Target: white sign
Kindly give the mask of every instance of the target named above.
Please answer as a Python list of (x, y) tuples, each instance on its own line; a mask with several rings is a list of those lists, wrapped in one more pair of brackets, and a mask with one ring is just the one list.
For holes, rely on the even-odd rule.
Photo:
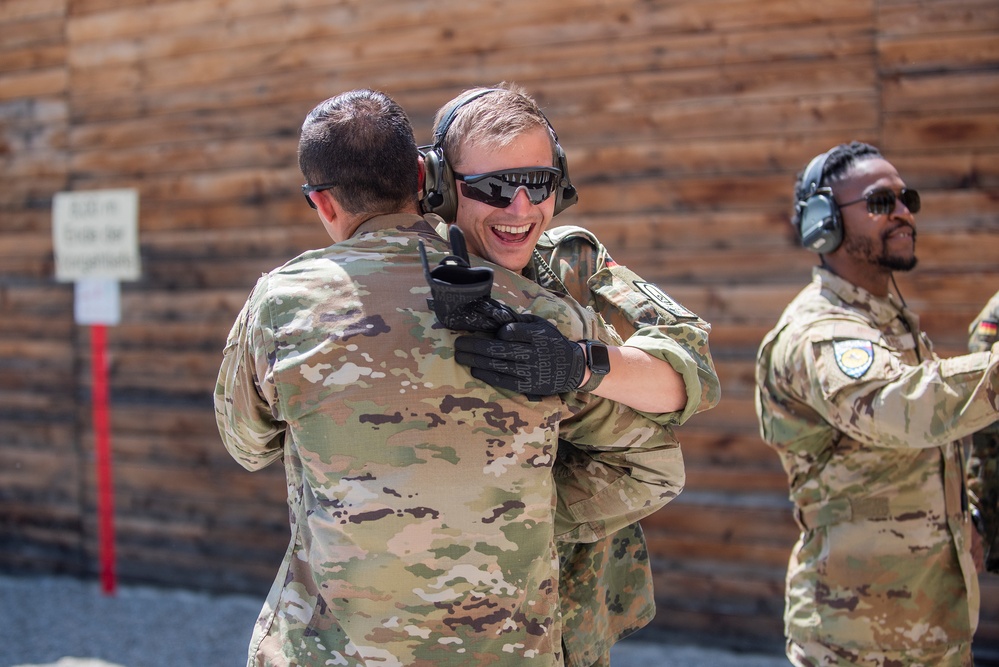
[(76, 323), (83, 325), (106, 325), (113, 326), (119, 324), (121, 316), (120, 299), (120, 284), (117, 280), (104, 278), (85, 278), (76, 281), (74, 287), (74, 314)]
[(132, 189), (57, 192), (53, 200), (53, 244), (57, 280), (66, 282), (89, 278), (100, 278), (120, 280), (138, 280), (141, 272), (138, 244), (138, 192)]

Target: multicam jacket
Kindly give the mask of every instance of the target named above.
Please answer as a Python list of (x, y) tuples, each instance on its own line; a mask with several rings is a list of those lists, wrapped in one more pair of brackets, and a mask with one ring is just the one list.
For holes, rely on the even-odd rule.
[[(552, 468), (560, 432), (592, 454), (592, 482), (603, 491), (617, 496), (617, 486), (600, 472), (627, 470), (646, 487), (629, 510), (646, 515), (677, 495), (685, 478), (679, 447), (659, 425), (613, 403), (582, 393), (531, 400), (480, 383), (452, 359), (456, 333), (442, 328), (431, 310), (416, 241), (423, 239), (433, 266), (448, 253), (447, 245), (419, 215), (399, 215), (370, 219), (348, 241), (299, 256), (260, 279), (230, 332), (216, 390), (217, 422), (226, 447), (241, 465), (253, 471), (283, 458), (286, 473), (292, 537), (285, 558), (256, 625), (249, 650), (248, 665), (561, 665), (561, 658), (554, 521), (556, 505)], [(493, 298), (553, 320), (570, 338), (609, 336), (600, 323), (572, 302), (549, 293), (532, 282), (496, 268)], [(573, 508), (604, 525), (600, 502)], [(630, 515), (619, 520), (617, 529), (634, 521)]]
[(763, 438), (777, 450), (787, 474), (801, 534), (791, 556), (787, 576), (785, 621), (788, 638), (799, 643), (819, 641), (848, 653), (867, 650), (904, 651), (930, 646), (964, 646), (961, 664), (968, 660), (979, 611), (978, 579), (969, 551), (970, 525), (960, 443), (955, 442), (995, 420), (999, 370), (999, 352), (938, 359), (914, 314), (891, 297), (878, 298), (821, 268), (815, 268), (812, 283), (795, 298), (762, 343), (757, 360), (757, 410)]
[[(688, 395), (685, 408), (677, 413), (646, 414), (666, 427), (684, 422), (692, 415), (715, 406), (720, 399), (720, 386), (708, 347), (709, 325), (658, 288), (612, 260), (608, 251), (590, 231), (579, 227), (564, 226), (548, 230), (540, 239), (533, 260), (523, 273), (548, 289), (564, 293), (597, 312), (625, 338), (624, 345), (635, 347), (669, 363), (684, 379)], [(637, 522), (622, 530), (598, 535), (574, 535), (586, 541), (558, 543), (562, 576), (558, 589), (562, 597), (563, 637), (569, 667), (587, 667), (593, 663), (607, 664), (610, 647), (618, 640), (645, 626), (655, 615), (653, 580), (645, 538), (641, 525)], [(570, 454), (586, 457), (569, 449)]]
[[(969, 462), (971, 477), (972, 502), (979, 514), (985, 552), (986, 569), (991, 572), (999, 572), (999, 421), (973, 435), (973, 450)], [(999, 340), (999, 292), (997, 292), (969, 327), (969, 352), (982, 352), (990, 350)]]

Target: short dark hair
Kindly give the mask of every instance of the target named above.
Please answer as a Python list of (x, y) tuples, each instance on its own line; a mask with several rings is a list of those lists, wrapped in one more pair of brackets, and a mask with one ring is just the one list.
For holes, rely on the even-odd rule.
[(337, 184), (330, 190), (347, 212), (354, 214), (384, 214), (393, 213), (417, 201), (419, 184), (418, 151), (410, 121), (402, 107), (384, 93), (366, 89), (346, 92), (326, 100), (315, 107), (306, 118), (302, 127), (298, 151), (299, 165), (306, 182), (312, 185)]
[[(828, 186), (842, 179), (849, 171), (855, 163), (865, 160), (882, 157), (880, 151), (872, 145), (857, 141), (837, 145), (829, 151), (818, 183), (819, 187)], [(792, 215), (792, 223), (795, 229), (800, 229), (801, 222), (800, 218), (801, 212), (796, 204), (810, 194), (807, 190), (808, 184), (803, 182), (805, 169), (797, 174), (795, 189), (795, 206)]]

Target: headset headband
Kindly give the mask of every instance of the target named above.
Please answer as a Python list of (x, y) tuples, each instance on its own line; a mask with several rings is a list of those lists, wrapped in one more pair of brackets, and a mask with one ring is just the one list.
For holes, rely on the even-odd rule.
[(830, 150), (813, 158), (807, 167), (802, 181), (806, 184), (806, 193), (802, 201), (806, 200), (817, 192), (823, 175), (825, 164), (831, 152)]
[(490, 89), (475, 90), (467, 92), (458, 98), (448, 112), (441, 120), (435, 129), (433, 140), (434, 147), (440, 147), (446, 135), (458, 112), (462, 107), (474, 100), (487, 94), (494, 92), (499, 92), (503, 89), (489, 88)]

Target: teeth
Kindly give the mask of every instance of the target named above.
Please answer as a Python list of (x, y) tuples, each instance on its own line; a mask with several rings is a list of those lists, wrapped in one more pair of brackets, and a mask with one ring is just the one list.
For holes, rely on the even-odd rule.
[(493, 227), (495, 230), (503, 233), (512, 234), (523, 234), (528, 232), (531, 226), (517, 227), (505, 225), (497, 225)]

